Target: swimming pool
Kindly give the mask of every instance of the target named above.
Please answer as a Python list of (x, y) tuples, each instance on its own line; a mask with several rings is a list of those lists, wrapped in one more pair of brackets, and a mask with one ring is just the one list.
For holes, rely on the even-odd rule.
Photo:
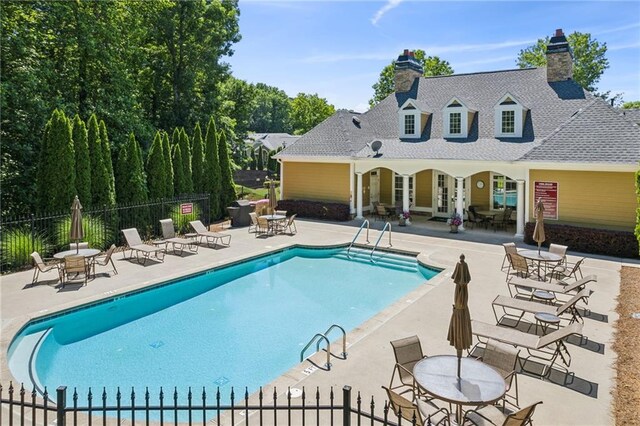
[(292, 248), (111, 299), (65, 313), (29, 323), (13, 341), (9, 349), (9, 368), (18, 380), (51, 390), (63, 384), (85, 396), (89, 388), (103, 389), (113, 396), (117, 387), (143, 389), (147, 386), (154, 396), (162, 385), (165, 389), (214, 388), (219, 386), (224, 396), (231, 387), (253, 391), (276, 378), (298, 363), (301, 349), (316, 333), (323, 332), (335, 322), (349, 331), (440, 272), (419, 265), (415, 259), (389, 254), (376, 255), (377, 264), (370, 263), (367, 252), (348, 260), (345, 248), (322, 249)]

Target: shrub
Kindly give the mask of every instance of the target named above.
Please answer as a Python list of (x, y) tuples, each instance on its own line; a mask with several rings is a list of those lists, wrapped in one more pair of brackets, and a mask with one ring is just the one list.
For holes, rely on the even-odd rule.
[(0, 242), (0, 263), (3, 271), (14, 269), (32, 264), (30, 254), (36, 250), (43, 257), (49, 256), (53, 251), (51, 246), (42, 232), (37, 231), (32, 239), (30, 228), (25, 227), (3, 230)]
[[(112, 231), (109, 226), (105, 227), (104, 221), (99, 217), (88, 215), (84, 215), (83, 218), (84, 241), (88, 242), (90, 247), (102, 249), (106, 248), (107, 241), (111, 241), (111, 237)], [(70, 237), (71, 221), (71, 216), (61, 220), (56, 223), (54, 233), (58, 247), (64, 247), (75, 241), (71, 241)]]
[(277, 205), (277, 210), (286, 210), (288, 215), (295, 214), (302, 218), (313, 218), (340, 221), (345, 221), (350, 220), (350, 209), (348, 204), (301, 200), (280, 200)]
[[(567, 225), (544, 223), (546, 240), (542, 245), (546, 247), (551, 243), (566, 245), (572, 251), (627, 258), (638, 258), (638, 242), (633, 232), (597, 229)], [(533, 245), (538, 245), (533, 239), (533, 231), (535, 227), (535, 223), (530, 222), (525, 225), (525, 231), (524, 242)]]
[(193, 203), (193, 209), (191, 214), (183, 215), (180, 209), (180, 204), (172, 206), (169, 215), (169, 217), (173, 220), (176, 231), (179, 234), (184, 234), (190, 231), (190, 226), (188, 222), (198, 220), (202, 218), (202, 210), (198, 204)]

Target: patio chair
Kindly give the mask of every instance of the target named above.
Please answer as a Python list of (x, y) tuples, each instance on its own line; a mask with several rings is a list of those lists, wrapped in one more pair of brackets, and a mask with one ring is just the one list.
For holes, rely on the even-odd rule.
[(219, 244), (225, 246), (229, 246), (231, 239), (231, 235), (223, 233), (214, 232), (208, 231), (204, 224), (199, 220), (189, 222), (191, 226), (197, 234), (197, 235), (201, 242), (206, 239), (207, 245), (213, 242), (214, 247)]
[(382, 220), (388, 220), (388, 218), (390, 218), (393, 213), (391, 210), (387, 210), (387, 208), (383, 205), (378, 205), (376, 208), (376, 213), (377, 211), (376, 217), (380, 218)]
[(510, 263), (508, 258), (508, 254), (517, 254), (517, 248), (515, 243), (511, 242), (512, 243), (504, 243), (502, 244), (505, 251), (505, 255), (501, 266), (501, 270), (503, 271), (510, 266)]
[(287, 210), (275, 210), (275, 214), (278, 215), (286, 216), (287, 214)]
[[(163, 262), (164, 260), (164, 253), (162, 248), (146, 244), (143, 243), (136, 228), (131, 228), (122, 230), (124, 236), (129, 250), (131, 251), (131, 258), (135, 251), (137, 262), (145, 265), (147, 260), (152, 256), (158, 261)], [(126, 252), (125, 248), (122, 255)], [(161, 252), (163, 256), (160, 256)]]
[(518, 276), (524, 278), (528, 278), (531, 274), (528, 263), (525, 258), (517, 253), (507, 253), (506, 256), (509, 261), (509, 265), (507, 273), (507, 279), (512, 276)]
[[(412, 336), (392, 341), (390, 343), (393, 349), (396, 362), (390, 382), (389, 387), (392, 390), (408, 387), (408, 389), (403, 390), (400, 394), (410, 391), (413, 392), (416, 386), (413, 374), (413, 369), (416, 363), (426, 357), (423, 352), (418, 336)], [(394, 379), (397, 373), (400, 384), (394, 385)]]
[(289, 235), (293, 235), (297, 233), (297, 229), (295, 223), (295, 219), (297, 215), (298, 214), (295, 214), (290, 217), (284, 221), (279, 229), (279, 232), (284, 233), (286, 233), (288, 228), (288, 231)]
[(66, 256), (64, 259), (61, 270), (62, 284), (62, 288), (64, 288), (66, 284), (70, 279), (70, 277), (73, 273), (74, 278), (83, 273), (83, 285), (86, 285), (87, 283), (90, 272), (90, 266), (84, 256)]
[(507, 227), (510, 223), (511, 219), (511, 215), (513, 211), (513, 207), (506, 207), (502, 214), (496, 216), (492, 224), (494, 228), (494, 233), (498, 228), (502, 229), (506, 231)]
[(568, 247), (568, 246), (557, 244), (551, 243), (549, 247), (549, 253), (552, 253), (558, 255), (562, 257), (561, 261), (558, 262), (558, 265), (562, 264), (566, 264), (566, 254)]
[(253, 232), (257, 232), (258, 224), (258, 216), (256, 212), (251, 212), (249, 214), (251, 221), (248, 231), (250, 234), (253, 230)]
[(70, 250), (87, 249), (89, 248), (89, 243), (87, 242), (81, 242), (77, 243), (70, 243), (69, 246)]
[[(526, 349), (528, 356), (518, 358), (522, 369), (532, 374), (540, 374), (543, 378), (549, 374), (559, 358), (566, 367), (570, 367), (571, 363), (571, 356), (564, 342), (565, 339), (574, 334), (579, 335), (582, 339), (582, 324), (578, 323), (574, 323), (542, 336), (526, 333), (513, 328), (499, 326), (490, 324), (475, 320), (472, 320), (472, 331), (478, 340), (478, 345), (484, 343), (489, 339), (493, 339), (508, 344)], [(526, 363), (531, 357), (544, 362), (541, 373), (524, 369)], [(568, 369), (561, 366), (568, 373)]]
[(192, 239), (177, 237), (175, 231), (173, 220), (171, 218), (160, 220), (163, 237), (164, 242), (171, 245), (173, 253), (182, 256), (185, 248), (187, 248), (193, 252), (197, 252), (198, 248), (197, 241)]
[(267, 219), (262, 217), (258, 217), (257, 220), (257, 226), (255, 234), (256, 238), (260, 235), (268, 235), (271, 231), (269, 223)]
[(467, 224), (467, 226), (471, 225), (471, 229), (472, 229), (478, 224), (482, 225), (486, 223), (485, 220), (477, 216), (474, 209), (469, 208), (467, 212), (468, 216), (466, 224)]
[(568, 295), (575, 291), (580, 291), (585, 288), (588, 283), (593, 282), (597, 282), (597, 275), (589, 275), (579, 280), (571, 281), (566, 278), (556, 283), (551, 283), (529, 279), (524, 279), (515, 277), (511, 277), (507, 282), (508, 288), (511, 296), (521, 296), (530, 298), (534, 290), (541, 290), (553, 293), (556, 297), (557, 300), (560, 300), (559, 295)]
[(532, 424), (532, 419), (536, 406), (543, 403), (541, 400), (537, 402), (511, 414), (507, 415), (503, 412), (494, 406), (488, 405), (480, 407), (474, 410), (468, 410), (465, 415), (463, 424), (468, 424), (467, 421), (477, 426), (493, 425), (498, 426), (522, 426)]
[(47, 259), (47, 262), (43, 261), (43, 260), (38, 252), (34, 252), (30, 255), (34, 264), (34, 273), (31, 284), (34, 285), (37, 281), (40, 273), (44, 273), (56, 270), (55, 271), (58, 273), (58, 279), (62, 281), (62, 277), (60, 271), (60, 262), (56, 259)]
[[(517, 361), (518, 361), (519, 350), (509, 345), (490, 339), (488, 339), (481, 361), (495, 369), (503, 378), (507, 386), (506, 392), (503, 398), (503, 412), (506, 405), (507, 395), (516, 402), (509, 402), (519, 409), (519, 403), (518, 384), (516, 370)], [(515, 395), (508, 395), (513, 387)]]
[(431, 402), (414, 397), (413, 401), (409, 400), (385, 386), (381, 386), (387, 394), (391, 411), (399, 418), (407, 419), (411, 425), (424, 426), (428, 424), (433, 425), (450, 425), (449, 415), (449, 411), (444, 408), (440, 408)]
[(554, 277), (559, 280), (572, 277), (578, 281), (578, 273), (582, 279), (583, 275), (581, 271), (581, 266), (585, 259), (586, 258), (580, 258), (577, 262), (573, 263), (566, 262), (557, 264), (547, 276), (549, 276), (551, 281)]
[(116, 248), (116, 244), (112, 244), (105, 254), (103, 256), (99, 256), (91, 260), (90, 266), (92, 270), (92, 274), (95, 278), (95, 269), (96, 265), (103, 266), (107, 266), (110, 262), (116, 276), (118, 272), (112, 258), (112, 256)]

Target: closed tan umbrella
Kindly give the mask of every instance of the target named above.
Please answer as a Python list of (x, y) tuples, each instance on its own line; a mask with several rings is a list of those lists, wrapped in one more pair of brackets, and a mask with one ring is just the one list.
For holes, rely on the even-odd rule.
[(79, 247), (78, 242), (84, 238), (84, 235), (82, 223), (82, 207), (79, 200), (77, 195), (76, 195), (72, 204), (71, 209), (71, 220), (70, 239), (76, 242), (76, 248), (78, 253)]
[(466, 263), (464, 254), (460, 254), (460, 259), (455, 268), (452, 278), (456, 285), (455, 289), (453, 310), (447, 338), (451, 345), (457, 349), (458, 365), (457, 374), (460, 379), (460, 367), (462, 354), (462, 350), (467, 349), (472, 345), (472, 331), (470, 315), (468, 307), (468, 291), (467, 286), (471, 279), (467, 264)]
[(544, 211), (545, 209), (543, 204), (542, 199), (538, 199), (535, 210), (536, 222), (533, 234), (533, 240), (538, 243), (538, 250), (539, 254), (541, 245), (546, 239), (544, 228)]
[(268, 204), (271, 211), (271, 214), (273, 215), (275, 214), (275, 210), (277, 206), (277, 199), (276, 195), (275, 184), (273, 180), (271, 180), (269, 186), (268, 196), (269, 204)]

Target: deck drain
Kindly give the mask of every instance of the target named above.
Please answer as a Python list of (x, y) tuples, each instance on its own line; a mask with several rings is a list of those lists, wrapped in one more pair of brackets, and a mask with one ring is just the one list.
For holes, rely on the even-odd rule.
[(633, 313), (632, 312), (631, 317), (635, 319), (640, 319), (640, 312), (635, 312), (637, 313)]
[(301, 397), (302, 393), (302, 390), (299, 388), (290, 388), (289, 391), (290, 397), (293, 398), (297, 398)]

